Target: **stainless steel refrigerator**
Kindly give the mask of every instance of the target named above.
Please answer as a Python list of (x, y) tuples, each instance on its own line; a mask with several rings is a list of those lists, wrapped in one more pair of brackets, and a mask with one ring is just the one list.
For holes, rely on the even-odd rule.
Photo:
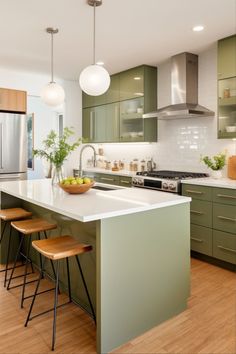
[(10, 113), (0, 113), (0, 182), (6, 180), (14, 180), (27, 179), (27, 119), (26, 115)]

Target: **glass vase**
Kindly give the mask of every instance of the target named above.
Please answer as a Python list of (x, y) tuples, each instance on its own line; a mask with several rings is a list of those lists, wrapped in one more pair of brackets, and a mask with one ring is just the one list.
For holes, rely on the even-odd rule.
[(54, 185), (59, 183), (63, 180), (64, 176), (63, 178), (63, 173), (62, 166), (55, 166), (53, 167), (52, 178), (52, 185)]

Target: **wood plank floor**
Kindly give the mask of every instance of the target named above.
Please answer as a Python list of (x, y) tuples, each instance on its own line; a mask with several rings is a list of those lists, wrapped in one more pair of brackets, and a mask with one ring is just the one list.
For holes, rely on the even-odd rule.
[[(150, 353), (189, 354), (236, 354), (236, 274), (192, 258), (192, 289), (187, 310), (181, 314), (140, 336), (114, 351), (114, 353), (127, 353), (146, 354)], [(3, 288), (3, 272), (0, 276), (0, 354), (24, 354), (39, 353), (43, 354), (50, 353), (52, 313), (38, 318), (29, 323), (28, 329), (23, 327), (28, 308), (29, 300), (25, 302), (25, 309), (19, 309), (19, 300), (20, 288), (13, 289), (8, 292)], [(58, 310), (58, 317), (57, 340), (55, 353), (71, 354), (76, 353), (96, 353), (96, 346), (95, 339), (96, 335), (94, 323), (85, 313), (73, 304)], [(39, 297), (35, 312), (45, 310), (53, 300), (52, 292)], [(30, 294), (34, 286), (33, 285), (27, 288)], [(61, 294), (61, 303), (67, 299)], [(48, 286), (47, 280), (41, 289)]]

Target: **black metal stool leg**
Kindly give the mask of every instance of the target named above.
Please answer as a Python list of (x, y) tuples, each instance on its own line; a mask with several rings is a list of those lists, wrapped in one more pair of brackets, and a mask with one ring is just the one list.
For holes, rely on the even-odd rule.
[(57, 260), (56, 263), (56, 281), (54, 297), (54, 310), (53, 327), (52, 344), (52, 351), (54, 351), (56, 338), (56, 319), (57, 311), (58, 297), (59, 279), (59, 260)]
[(7, 223), (5, 220), (4, 225), (4, 226), (1, 233), (0, 243), (0, 245), (4, 237), (4, 233), (6, 228)]
[(16, 266), (17, 261), (20, 254), (20, 252), (23, 242), (23, 237), (21, 234), (21, 239), (16, 255), (13, 266), (11, 274), (8, 282), (7, 289), (8, 291), (10, 288), (10, 286), (13, 276)]
[(89, 302), (91, 310), (92, 310), (93, 317), (96, 324), (96, 318), (95, 314), (91, 300), (87, 287), (83, 273), (80, 263), (78, 256), (76, 255), (75, 257), (80, 271), (82, 279), (85, 289)]
[[(39, 253), (40, 263), (40, 269), (42, 269), (42, 257), (41, 253)], [(41, 239), (40, 234), (40, 232), (38, 232), (38, 240), (40, 240)], [(43, 277), (44, 279), (44, 274)]]
[(7, 280), (8, 268), (9, 263), (10, 249), (12, 234), (12, 228), (10, 224), (10, 233), (8, 241), (7, 254), (6, 264), (5, 273), (4, 283), (4, 287), (6, 287)]
[(28, 323), (29, 322), (31, 318), (30, 319), (31, 314), (34, 304), (36, 297), (37, 296), (40, 283), (41, 280), (43, 276), (45, 261), (46, 261), (46, 257), (43, 262), (42, 266), (38, 280), (35, 290), (34, 294), (30, 307), (27, 318), (25, 323), (25, 327), (27, 327)]
[[(56, 278), (56, 273), (53, 261), (50, 259), (50, 262), (52, 269), (54, 277), (55, 280)], [(45, 239), (48, 239), (46, 231), (44, 231), (44, 235)], [(58, 289), (58, 293), (60, 294), (60, 286)]]
[(69, 260), (67, 256), (66, 260), (67, 270), (67, 277), (68, 289), (69, 297), (69, 301), (72, 302), (71, 288), (70, 273), (69, 264)]
[(25, 289), (27, 273), (27, 270), (29, 261), (29, 257), (31, 241), (32, 235), (29, 235), (28, 237), (26, 249), (26, 256), (25, 267), (24, 278), (22, 290), (21, 303), (21, 308), (23, 308), (24, 299)]

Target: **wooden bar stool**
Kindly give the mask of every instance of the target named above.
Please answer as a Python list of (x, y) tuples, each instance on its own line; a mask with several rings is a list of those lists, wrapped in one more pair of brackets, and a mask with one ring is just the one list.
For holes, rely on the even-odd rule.
[[(36, 317), (54, 310), (53, 326), (52, 343), (51, 349), (54, 350), (55, 346), (56, 332), (56, 320), (57, 308), (58, 308), (72, 302), (70, 278), (69, 261), (69, 257), (75, 256), (76, 261), (81, 275), (82, 280), (90, 306), (94, 320), (96, 321), (95, 313), (92, 304), (91, 300), (85, 280), (80, 263), (78, 256), (84, 253), (88, 252), (92, 250), (92, 245), (82, 244), (72, 237), (70, 236), (61, 236), (55, 238), (33, 241), (32, 245), (39, 253), (45, 257), (44, 262), (48, 259), (55, 262), (56, 268), (56, 273), (54, 293), (54, 307), (48, 310), (41, 313), (35, 315), (31, 317), (31, 313), (34, 305), (35, 300), (37, 295), (39, 295), (38, 291), (41, 279), (43, 278), (44, 268), (44, 264), (41, 270), (38, 281), (29, 311), (25, 324), (25, 327), (27, 327), (29, 321)], [(59, 261), (66, 258), (67, 272), (68, 289), (69, 297), (69, 301), (63, 304), (58, 306), (59, 273)]]
[[(27, 273), (28, 264), (31, 263), (30, 254), (31, 239), (33, 233), (37, 233), (38, 240), (42, 239), (40, 233), (43, 232), (46, 240), (47, 236), (46, 231), (58, 228), (56, 224), (49, 223), (46, 219), (36, 218), (27, 220), (11, 222), (11, 226), (19, 232), (21, 236), (20, 243), (17, 252), (12, 270), (7, 286), (7, 290), (17, 287), (22, 286), (21, 305), (21, 309), (23, 306), (24, 300), (33, 296), (32, 295), (25, 297), (25, 285), (36, 281), (38, 279), (26, 282), (26, 278), (29, 273)], [(25, 261), (24, 267), (25, 265), (24, 278), (23, 283), (15, 286), (10, 286), (12, 279), (14, 279), (13, 275), (16, 267), (17, 260), (21, 254), (24, 257)], [(21, 252), (22, 247), (24, 239), (27, 235), (26, 250), (25, 254)], [(53, 262), (51, 262), (53, 274), (56, 275), (54, 266)], [(42, 267), (42, 257), (40, 253), (40, 270)]]
[[(11, 208), (7, 209), (1, 209), (0, 212), (0, 220), (4, 222), (3, 228), (1, 233), (0, 244), (1, 244), (6, 234), (6, 226), (8, 225), (10, 226), (9, 239), (8, 237), (7, 251), (6, 266), (4, 270), (3, 268), (0, 272), (5, 272), (4, 283), (4, 287), (6, 286), (7, 278), (8, 271), (13, 269), (13, 267), (8, 268), (9, 262), (10, 251), (11, 245), (12, 231), (12, 227), (10, 223), (13, 221), (26, 219), (31, 217), (32, 213), (22, 208)], [(16, 266), (19, 267), (23, 265), (21, 265)]]

